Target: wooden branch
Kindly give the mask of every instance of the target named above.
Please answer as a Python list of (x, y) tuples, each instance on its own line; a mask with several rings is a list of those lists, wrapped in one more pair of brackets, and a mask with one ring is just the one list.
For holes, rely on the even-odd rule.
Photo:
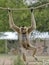
[(9, 10), (7, 9), (14, 10), (26, 10), (35, 9), (33, 10), (40, 8), (41, 7), (45, 7), (43, 6), (49, 5), (49, 3), (47, 3), (36, 7), (26, 8), (8, 8), (0, 7), (0, 10)]

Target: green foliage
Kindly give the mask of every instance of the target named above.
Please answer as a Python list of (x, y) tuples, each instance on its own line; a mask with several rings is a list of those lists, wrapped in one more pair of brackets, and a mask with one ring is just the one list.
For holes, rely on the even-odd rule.
[(0, 39), (0, 53), (5, 53), (5, 47), (4, 40), (1, 41)]
[(39, 9), (35, 12), (35, 16), (37, 25), (37, 29), (40, 31), (49, 31), (49, 18), (48, 11), (49, 13), (49, 8), (42, 8), (44, 9)]
[[(34, 11), (36, 23), (37, 25), (37, 30), (42, 31), (49, 31), (49, 6), (47, 7), (43, 7), (38, 9)], [(18, 27), (19, 25), (19, 27), (23, 25), (28, 26), (30, 26), (31, 22), (31, 15), (30, 10), (25, 10), (27, 11), (13, 11), (13, 16), (14, 22)], [(49, 2), (49, 0), (39, 0), (39, 2), (30, 6), (25, 5), (23, 1), (24, 0), (0, 0), (0, 7), (4, 7), (17, 8), (21, 8), (30, 7), (35, 6), (33, 7), (37, 6), (41, 5), (41, 4)], [(0, 31), (12, 31), (9, 26), (8, 13), (8, 11), (6, 10), (0, 10)]]

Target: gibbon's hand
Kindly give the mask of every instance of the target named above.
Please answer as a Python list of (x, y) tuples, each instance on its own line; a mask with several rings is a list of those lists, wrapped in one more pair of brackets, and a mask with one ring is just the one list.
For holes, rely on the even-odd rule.
[(33, 9), (31, 9), (31, 12), (33, 12)]
[(8, 11), (11, 12), (10, 8), (8, 8)]

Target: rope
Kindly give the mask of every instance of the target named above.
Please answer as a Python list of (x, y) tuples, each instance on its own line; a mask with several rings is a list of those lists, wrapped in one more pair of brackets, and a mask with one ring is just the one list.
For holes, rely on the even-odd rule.
[(36, 7), (26, 8), (8, 8), (0, 7), (1, 10), (9, 10), (7, 9), (14, 10), (26, 10), (35, 9), (33, 10), (40, 8), (41, 7), (45, 7), (43, 6), (49, 5), (49, 3), (47, 3)]

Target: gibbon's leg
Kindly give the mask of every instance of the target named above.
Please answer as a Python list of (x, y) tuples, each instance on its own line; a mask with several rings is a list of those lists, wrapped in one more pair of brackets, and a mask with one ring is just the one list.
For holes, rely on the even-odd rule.
[(27, 48), (30, 50), (33, 50), (33, 54), (32, 55), (35, 59), (37, 62), (38, 60), (35, 56), (37, 50), (35, 49), (37, 48), (31, 45)]
[(33, 12), (33, 9), (31, 9), (31, 25), (28, 29), (28, 33), (29, 33), (34, 30), (36, 29), (36, 24)]
[(23, 61), (27, 62), (26, 61), (26, 56), (23, 52)]
[(28, 65), (28, 60), (27, 62), (26, 56), (27, 55), (23, 54), (23, 60), (25, 63), (25, 65)]
[(29, 50), (33, 50), (33, 56), (32, 54), (33, 58), (36, 53), (36, 48), (32, 46), (28, 47)]
[(21, 44), (20, 53), (22, 57), (22, 59), (25, 63), (26, 61), (26, 56), (25, 54), (26, 50), (25, 49)]

